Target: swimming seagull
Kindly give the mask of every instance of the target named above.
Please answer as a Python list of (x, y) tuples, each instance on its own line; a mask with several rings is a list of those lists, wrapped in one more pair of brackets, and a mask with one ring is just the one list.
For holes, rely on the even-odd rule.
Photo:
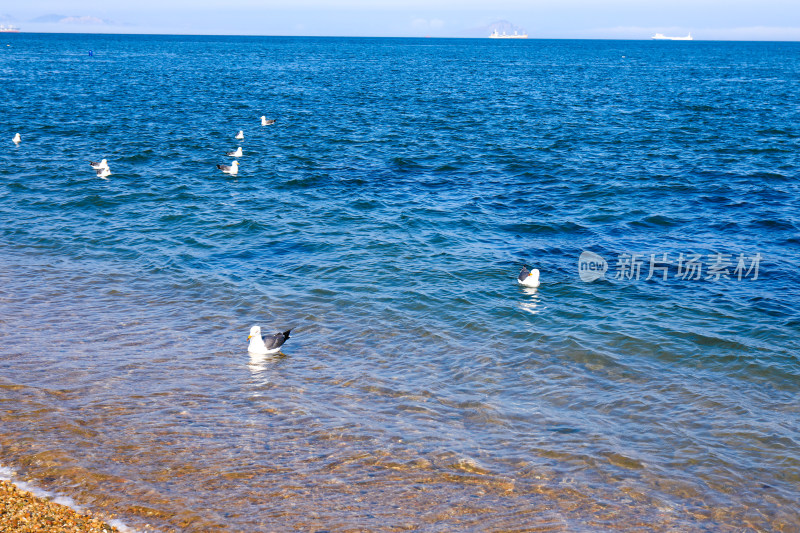
[(90, 161), (89, 163), (92, 168), (96, 170), (109, 169), (109, 167), (106, 159), (102, 159), (99, 163), (94, 161)]
[(242, 130), (240, 130), (235, 137), (235, 138), (240, 140), (244, 138), (244, 135)]
[(536, 288), (540, 286), (539, 277), (539, 269), (533, 269), (529, 271), (524, 265), (519, 274), (518, 278), (518, 282), (523, 285), (527, 287)]
[(237, 150), (231, 152), (227, 152), (226, 154), (227, 156), (236, 157), (242, 157), (242, 148), (238, 146)]
[(233, 176), (237, 175), (238, 171), (238, 161), (234, 160), (230, 166), (226, 165), (222, 165), (220, 164), (216, 165), (218, 169), (222, 170), (224, 173), (229, 174)]
[(271, 125), (275, 123), (275, 119), (273, 119), (267, 120), (265, 116), (261, 116), (261, 125), (264, 126)]
[(110, 169), (107, 167), (104, 168), (96, 169), (96, 176), (104, 179), (108, 179), (106, 178), (111, 175)]
[(19, 133), (16, 133), (12, 140), (15, 144), (19, 144), (21, 142), (21, 138)]
[(252, 326), (248, 338), (250, 341), (248, 351), (253, 354), (262, 355), (275, 353), (279, 351), (281, 347), (289, 337), (291, 329), (268, 336), (262, 339), (260, 326)]

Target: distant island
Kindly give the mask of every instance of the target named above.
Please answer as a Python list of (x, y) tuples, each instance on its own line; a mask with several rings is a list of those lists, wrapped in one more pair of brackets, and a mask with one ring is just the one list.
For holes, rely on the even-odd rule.
[(113, 21), (92, 16), (69, 16), (54, 14), (48, 14), (33, 19), (29, 22), (40, 24), (67, 24), (71, 25), (75, 24), (84, 25), (114, 25)]

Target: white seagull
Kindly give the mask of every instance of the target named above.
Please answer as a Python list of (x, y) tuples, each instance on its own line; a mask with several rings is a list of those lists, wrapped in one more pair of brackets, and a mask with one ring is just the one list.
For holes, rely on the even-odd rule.
[(218, 169), (222, 170), (224, 173), (229, 174), (233, 176), (237, 175), (238, 171), (238, 161), (234, 160), (230, 166), (220, 164), (216, 165)]
[(235, 137), (235, 138), (240, 140), (244, 138), (244, 135), (242, 130), (240, 130)]
[(242, 157), (242, 147), (238, 147), (237, 150), (231, 152), (227, 152), (226, 155), (232, 157)]
[(275, 123), (275, 119), (273, 119), (267, 120), (265, 116), (261, 116), (261, 125), (264, 126), (271, 125)]
[(104, 168), (96, 169), (96, 176), (104, 179), (108, 179), (106, 178), (111, 175), (110, 169), (107, 167)]
[(523, 285), (527, 287), (536, 288), (540, 286), (539, 277), (539, 269), (533, 269), (529, 271), (524, 265), (519, 274), (518, 278), (518, 282)]
[(19, 144), (21, 142), (21, 138), (19, 133), (16, 133), (12, 140), (15, 144)]
[(252, 326), (248, 338), (250, 341), (248, 351), (253, 354), (262, 355), (277, 353), (288, 338), (290, 333), (291, 329), (268, 336), (262, 339), (260, 326)]
[(100, 162), (90, 161), (89, 163), (92, 168), (96, 170), (109, 169), (109, 167), (106, 159), (102, 159)]

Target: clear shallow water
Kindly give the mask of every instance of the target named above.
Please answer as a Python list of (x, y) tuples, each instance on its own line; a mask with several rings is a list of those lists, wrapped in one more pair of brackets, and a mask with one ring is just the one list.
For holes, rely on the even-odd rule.
[[(128, 525), (185, 531), (361, 530), (420, 528), (433, 531), (527, 528), (546, 530), (797, 530), (800, 526), (800, 432), (798, 422), (800, 304), (798, 179), (800, 46), (793, 43), (756, 43), (224, 38), (34, 35), (6, 35), (0, 55), (0, 130), (8, 141), (0, 151), (0, 461), (36, 483), (94, 509), (118, 514)], [(624, 252), (648, 254), (763, 255), (758, 279), (698, 280), (650, 280), (613, 280), (616, 260)], [(245, 338), (252, 323), (273, 331), (296, 327), (281, 357), (250, 361)], [(581, 282), (576, 261), (583, 250), (595, 251), (611, 263), (607, 281)], [(542, 269), (539, 291), (522, 290), (514, 279), (523, 262)], [(244, 150), (238, 178), (223, 176), (214, 166), (239, 144)], [(107, 182), (96, 178), (86, 162), (108, 157), (113, 174)], [(272, 128), (258, 125), (261, 114), (278, 119)]]

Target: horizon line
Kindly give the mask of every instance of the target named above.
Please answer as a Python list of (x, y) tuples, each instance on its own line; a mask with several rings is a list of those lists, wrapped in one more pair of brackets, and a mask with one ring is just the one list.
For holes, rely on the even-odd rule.
[(650, 37), (635, 38), (615, 37), (533, 37), (529, 36), (523, 39), (490, 39), (489, 35), (485, 37), (463, 36), (393, 36), (337, 35), (305, 35), (283, 34), (224, 34), (202, 33), (168, 33), (152, 32), (144, 33), (122, 32), (74, 32), (24, 31), (20, 30), (15, 32), (1, 32), (0, 36), (13, 35), (52, 35), (115, 36), (159, 36), (182, 37), (245, 37), (262, 38), (266, 37), (281, 38), (335, 38), (350, 39), (354, 38), (375, 39), (463, 39), (519, 42), (520, 41), (562, 41), (578, 40), (585, 41), (610, 41), (687, 42), (722, 42), (785, 43), (800, 42), (800, 40), (769, 40), (765, 39), (751, 40), (717, 39), (706, 39), (694, 37), (691, 41), (685, 41), (661, 40)]

